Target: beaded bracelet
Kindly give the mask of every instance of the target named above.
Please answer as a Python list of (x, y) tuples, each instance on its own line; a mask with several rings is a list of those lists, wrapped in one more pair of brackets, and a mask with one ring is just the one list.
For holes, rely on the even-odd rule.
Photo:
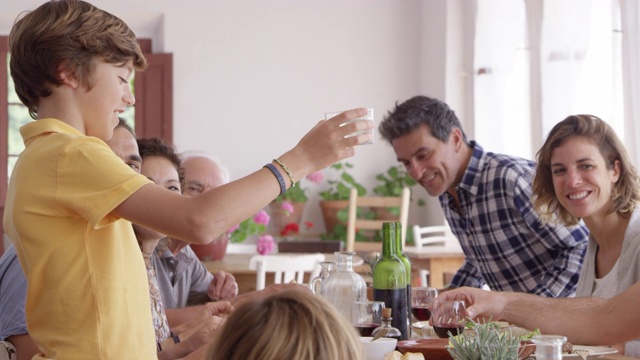
[(273, 164), (269, 163), (265, 165), (264, 166), (264, 167), (270, 170), (276, 178), (279, 184), (280, 188), (280, 195), (282, 195), (287, 189), (285, 182), (282, 176), (278, 170)]
[(278, 159), (277, 158), (272, 160), (279, 165), (284, 170), (288, 177), (291, 182), (291, 187), (295, 186), (295, 181), (293, 176), (289, 169), (288, 170), (287, 166)]

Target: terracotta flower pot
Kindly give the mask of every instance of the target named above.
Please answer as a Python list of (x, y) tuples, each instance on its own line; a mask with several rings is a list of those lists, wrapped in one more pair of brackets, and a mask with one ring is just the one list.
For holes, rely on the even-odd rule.
[(282, 208), (282, 202), (272, 202), (269, 206), (270, 210), (271, 220), (279, 232), (283, 229), (289, 224), (294, 223), (299, 225), (303, 215), (306, 202), (290, 202), (293, 207), (293, 212), (289, 212), (283, 209)]
[(227, 246), (228, 242), (228, 234), (226, 234), (214, 240), (210, 243), (205, 245), (200, 245), (192, 244), (190, 245), (192, 249), (201, 261), (214, 261), (223, 259), (226, 253)]
[(349, 200), (320, 200), (320, 205), (322, 212), (324, 222), (327, 233), (332, 233), (334, 229), (337, 224), (343, 223), (338, 219), (337, 214), (340, 210), (347, 209), (349, 204)]

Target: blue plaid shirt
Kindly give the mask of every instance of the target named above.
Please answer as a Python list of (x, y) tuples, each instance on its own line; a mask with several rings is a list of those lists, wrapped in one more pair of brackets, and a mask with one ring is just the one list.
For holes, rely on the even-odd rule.
[(445, 215), (465, 254), (465, 262), (452, 279), (451, 285), (455, 287), (464, 286), (480, 287), (486, 283), (492, 290), (527, 292), (549, 297), (565, 297), (574, 295), (588, 238), (588, 230), (582, 224), (573, 227), (542, 225), (530, 199), (532, 190), (531, 184), (535, 170), (535, 162), (490, 152), (485, 153), (482, 147), (472, 141), (473, 154), (461, 181), (456, 190), (460, 205), (458, 209), (452, 196), (447, 191), (439, 197)]

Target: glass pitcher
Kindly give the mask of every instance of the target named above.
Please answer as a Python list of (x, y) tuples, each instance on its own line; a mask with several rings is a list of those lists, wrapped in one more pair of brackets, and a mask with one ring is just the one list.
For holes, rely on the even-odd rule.
[(337, 264), (334, 262), (328, 261), (320, 262), (321, 270), (320, 275), (314, 278), (310, 281), (310, 287), (313, 293), (316, 294), (322, 295), (322, 284), (332, 273), (336, 271)]
[(353, 271), (352, 263), (355, 252), (336, 252), (337, 270), (328, 276), (322, 283), (321, 294), (339, 310), (347, 319), (351, 319), (351, 309), (353, 301), (363, 301), (367, 300), (366, 291), (366, 284), (362, 276)]

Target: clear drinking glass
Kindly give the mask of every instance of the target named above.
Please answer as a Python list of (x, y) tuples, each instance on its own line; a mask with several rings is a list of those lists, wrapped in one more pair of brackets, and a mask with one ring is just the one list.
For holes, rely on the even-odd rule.
[[(367, 121), (374, 122), (374, 110), (371, 108), (367, 108), (367, 114), (362, 116), (345, 122), (344, 124), (350, 123), (356, 121)], [(376, 131), (372, 130), (364, 130), (355, 133), (348, 136), (347, 137), (358, 135), (364, 133), (371, 133), (372, 137), (372, 140), (363, 144), (363, 145), (368, 144), (374, 144), (374, 139), (373, 137)], [(325, 113), (325, 118), (327, 120), (340, 114), (342, 112), (334, 112), (330, 113)]]
[(361, 336), (372, 336), (372, 331), (382, 325), (382, 311), (385, 307), (385, 303), (381, 301), (355, 301), (352, 303), (351, 314), (351, 322), (353, 325), (359, 332)]
[(337, 265), (335, 262), (328, 261), (320, 262), (321, 270), (319, 276), (315, 277), (310, 282), (310, 287), (313, 293), (316, 294), (322, 295), (322, 284), (332, 273), (336, 271)]
[(436, 316), (432, 320), (435, 333), (441, 338), (448, 338), (451, 334), (455, 336), (461, 333), (464, 329), (466, 322), (466, 306), (464, 301), (445, 301), (440, 303), (437, 307), (434, 307), (433, 312)]
[(419, 321), (428, 321), (431, 316), (431, 311), (432, 305), (434, 301), (438, 295), (438, 290), (434, 287), (412, 287), (411, 301), (412, 315)]
[(532, 337), (532, 342), (536, 345), (535, 354), (537, 360), (560, 360), (563, 358), (562, 353), (562, 346), (567, 340), (566, 336), (550, 335), (536, 335)]

